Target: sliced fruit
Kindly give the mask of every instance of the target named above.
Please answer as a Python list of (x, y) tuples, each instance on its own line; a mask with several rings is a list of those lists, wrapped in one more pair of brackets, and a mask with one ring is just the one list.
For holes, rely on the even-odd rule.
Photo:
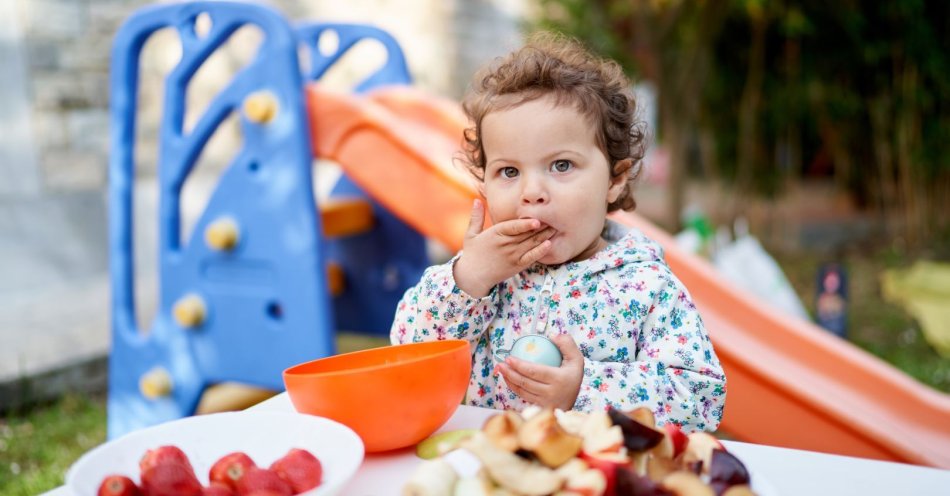
[(465, 441), (462, 447), (477, 456), (482, 463), (483, 467), (494, 481), (504, 488), (525, 496), (541, 496), (550, 494), (562, 487), (565, 481), (563, 476), (548, 468), (538, 463), (529, 461), (498, 447), (482, 433), (477, 433)]
[(402, 496), (434, 496), (451, 495), (459, 477), (452, 465), (441, 458), (424, 461), (418, 466), (402, 489)]
[(673, 459), (659, 456), (648, 456), (646, 463), (646, 475), (652, 480), (656, 482), (662, 481), (668, 475), (680, 469), (678, 465)]
[(553, 410), (547, 409), (533, 416), (522, 425), (518, 433), (519, 446), (533, 452), (540, 462), (551, 468), (556, 468), (575, 457), (581, 449), (582, 439), (567, 433), (559, 424)]
[(654, 428), (633, 419), (620, 411), (610, 408), (607, 413), (614, 424), (620, 427), (623, 433), (624, 441), (624, 445), (630, 450), (636, 452), (641, 452), (652, 448), (661, 442), (664, 436), (664, 433)]
[(592, 454), (596, 453), (618, 451), (623, 447), (623, 434), (621, 428), (614, 425), (606, 411), (598, 411), (590, 414), (581, 427), (580, 434), (583, 440), (582, 450), (587, 453)]
[(755, 494), (752, 490), (748, 485), (738, 485), (728, 488), (724, 493), (723, 491), (722, 496), (755, 496)]
[(672, 494), (657, 483), (647, 477), (638, 475), (631, 469), (627, 467), (618, 467), (616, 471), (616, 485), (615, 494), (619, 496), (636, 495), (662, 496)]
[(715, 496), (714, 490), (707, 485), (696, 475), (690, 472), (684, 471), (680, 471), (670, 474), (659, 484), (676, 496)]
[(745, 466), (738, 458), (724, 450), (714, 449), (711, 454), (711, 460), (709, 470), (710, 479), (714, 481), (721, 481), (730, 486), (746, 484), (750, 484), (750, 476)]
[(679, 425), (671, 422), (667, 422), (661, 427), (671, 442), (673, 450), (672, 457), (677, 457), (685, 450), (688, 444), (689, 440), (688, 436), (682, 431)]
[(460, 429), (435, 434), (427, 438), (418, 444), (416, 448), (416, 455), (420, 458), (427, 460), (436, 458), (457, 448), (460, 442), (474, 434), (479, 429)]
[(568, 478), (563, 489), (567, 492), (581, 496), (600, 496), (605, 493), (607, 486), (606, 476), (600, 470), (594, 469), (588, 469), (578, 474), (576, 474)]
[(648, 427), (655, 428), (656, 426), (655, 416), (649, 407), (639, 407), (624, 413), (630, 418)]
[(715, 450), (725, 450), (720, 441), (710, 434), (705, 432), (694, 432), (688, 435), (688, 443), (682, 455), (682, 462), (684, 466), (690, 466), (696, 462), (701, 462), (701, 469), (702, 473), (708, 473), (710, 468), (712, 452)]
[[(593, 454), (582, 452), (579, 457), (586, 462), (592, 469), (596, 469), (600, 471), (604, 474), (606, 483), (604, 496), (614, 496), (616, 494), (616, 486), (617, 472), (619, 468), (629, 470), (628, 466), (630, 462), (629, 457), (620, 453), (612, 452), (604, 452)], [(618, 493), (621, 494), (630, 494), (628, 493)]]
[(481, 430), (482, 430), (488, 439), (501, 449), (506, 451), (513, 452), (517, 450), (519, 446), (518, 439), (518, 432), (524, 421), (518, 413), (510, 411), (505, 411), (487, 419)]

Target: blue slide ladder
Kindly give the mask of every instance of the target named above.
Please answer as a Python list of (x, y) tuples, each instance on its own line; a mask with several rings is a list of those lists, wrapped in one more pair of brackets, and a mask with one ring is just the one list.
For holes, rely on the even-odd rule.
[[(283, 389), (281, 371), (288, 366), (334, 353), (333, 313), (325, 277), (326, 246), (321, 243), (322, 230), (311, 185), (312, 156), (295, 33), (280, 15), (260, 5), (220, 2), (157, 5), (139, 10), (122, 27), (115, 38), (112, 55), (111, 152), (109, 175), (113, 338), (109, 365), (108, 434), (110, 439), (135, 429), (192, 414), (206, 386), (223, 381), (236, 381), (277, 390)], [(139, 58), (145, 41), (158, 29), (176, 28), (182, 43), (182, 59), (166, 78), (159, 150), (159, 298), (157, 315), (145, 334), (137, 326), (134, 300), (133, 213), (135, 123)], [(245, 144), (221, 177), (187, 244), (181, 241), (180, 191), (210, 136), (233, 111), (239, 113)], [(247, 24), (258, 26), (266, 36), (255, 58), (216, 96), (191, 132), (183, 132), (186, 87), (202, 63), (239, 28)], [(211, 32), (199, 37), (194, 24), (202, 13), (212, 20)]]

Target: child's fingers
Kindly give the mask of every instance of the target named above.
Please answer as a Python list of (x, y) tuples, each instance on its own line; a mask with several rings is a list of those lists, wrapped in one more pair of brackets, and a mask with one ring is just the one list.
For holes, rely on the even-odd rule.
[(524, 266), (533, 264), (547, 254), (553, 243), (549, 240), (542, 241), (542, 243), (528, 251), (520, 257), (519, 264)]
[(536, 390), (539, 390), (542, 385), (529, 378), (529, 377), (520, 373), (512, 368), (510, 360), (498, 365), (499, 370), (509, 388), (524, 399), (535, 398), (538, 396)]
[(485, 216), (483, 202), (479, 199), (474, 199), (472, 207), (470, 221), (466, 234), (466, 238), (471, 238), (481, 233), (484, 225)]
[(508, 367), (520, 376), (528, 378), (533, 383), (540, 385), (545, 385), (550, 383), (552, 378), (551, 370), (557, 370), (547, 366), (510, 357), (504, 362)]
[(540, 228), (541, 224), (537, 219), (515, 219), (502, 222), (495, 225), (496, 233), (505, 236), (515, 236), (531, 232)]
[(549, 226), (542, 228), (542, 229), (521, 234), (521, 235), (511, 237), (511, 244), (519, 244), (526, 243), (532, 246), (534, 246), (552, 237), (556, 234), (556, 230)]

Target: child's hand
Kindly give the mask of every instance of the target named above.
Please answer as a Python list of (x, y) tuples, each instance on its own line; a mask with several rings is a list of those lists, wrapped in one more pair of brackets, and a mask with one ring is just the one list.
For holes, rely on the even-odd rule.
[(541, 223), (536, 219), (517, 219), (501, 222), (483, 231), (483, 227), (485, 215), (483, 203), (477, 198), (474, 203), (469, 227), (466, 233), (461, 257), (457, 260), (453, 269), (456, 285), (468, 294), (475, 297), (482, 297), (488, 294), (492, 287), (528, 267), (544, 256), (550, 248), (549, 238), (554, 235), (554, 229), (548, 226), (541, 228)]
[(552, 338), (562, 354), (562, 362), (560, 367), (552, 367), (515, 358), (509, 356), (504, 363), (498, 365), (498, 369), (509, 387), (524, 400), (542, 407), (559, 408), (566, 411), (573, 408), (583, 379), (584, 361), (583, 355), (570, 335), (564, 334)]

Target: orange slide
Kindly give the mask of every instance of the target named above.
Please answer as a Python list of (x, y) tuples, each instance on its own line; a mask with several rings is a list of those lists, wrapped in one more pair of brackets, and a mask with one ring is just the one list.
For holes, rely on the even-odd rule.
[[(950, 397), (926, 387), (881, 360), (803, 320), (786, 315), (725, 282), (707, 262), (676, 247), (671, 236), (634, 213), (620, 213), (613, 218), (641, 230), (664, 246), (668, 263), (691, 292), (709, 330), (728, 377), (728, 398), (722, 429), (743, 441), (846, 455), (950, 468)], [(426, 236), (439, 241), (452, 250), (459, 250), (476, 192), (473, 182), (452, 163), (466, 122), (457, 104), (404, 87), (381, 90), (364, 97), (331, 93), (315, 85), (307, 89), (315, 154), (337, 161), (348, 175), (377, 201)]]

